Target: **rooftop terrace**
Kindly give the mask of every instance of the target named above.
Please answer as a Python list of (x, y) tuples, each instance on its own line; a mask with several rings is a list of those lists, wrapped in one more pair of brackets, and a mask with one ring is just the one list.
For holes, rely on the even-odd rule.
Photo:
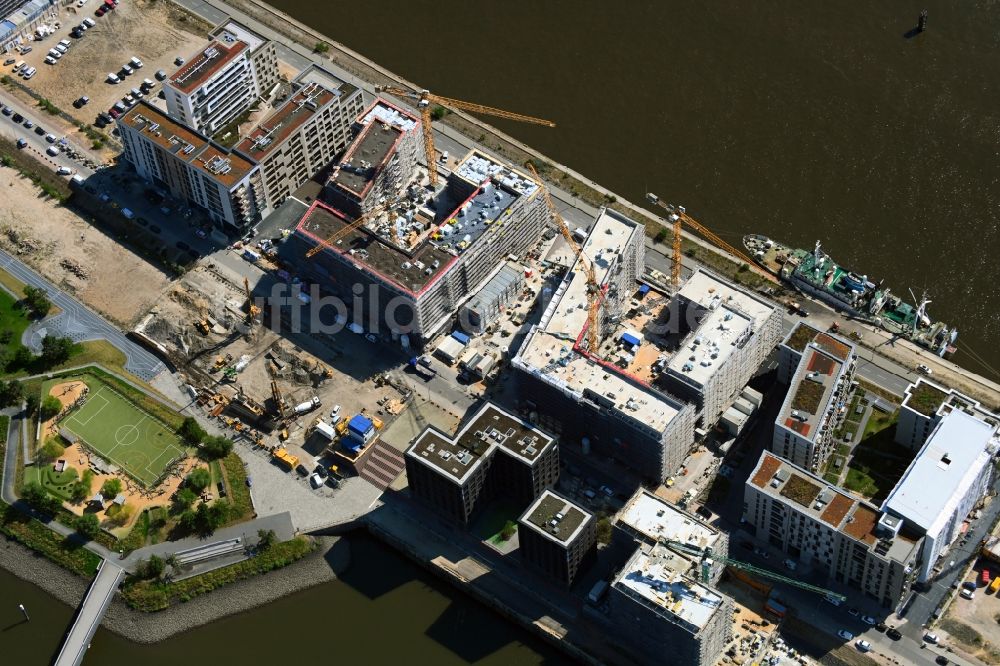
[(613, 586), (635, 599), (652, 608), (657, 613), (694, 634), (704, 628), (723, 603), (722, 595), (698, 582), (688, 575), (692, 565), (689, 560), (662, 546), (648, 548), (640, 547), (629, 560), (613, 582)]
[(550, 491), (546, 490), (539, 497), (526, 511), (520, 520), (522, 524), (542, 534), (548, 538), (560, 544), (566, 544), (572, 541), (578, 535), (585, 524), (593, 519), (593, 515)]
[(483, 461), (496, 450), (512, 456), (529, 465), (533, 465), (543, 452), (555, 442), (550, 436), (488, 402), (453, 438), (431, 427), (424, 430), (407, 451), (407, 455), (461, 485)]
[(880, 545), (876, 532), (880, 513), (875, 507), (854, 497), (814, 475), (764, 450), (747, 483), (755, 486), (773, 498), (794, 503), (796, 510), (840, 532), (870, 548), (875, 548), (879, 544), (878, 554), (899, 561), (905, 561), (916, 546), (914, 540), (908, 535), (912, 532), (904, 525), (903, 531), (888, 543), (884, 540)]
[[(683, 406), (640, 380), (624, 373), (610, 363), (589, 356), (574, 350), (577, 341), (583, 337), (587, 324), (587, 276), (577, 260), (555, 293), (541, 320), (525, 341), (515, 361), (526, 370), (542, 376), (550, 383), (566, 388), (582, 396), (585, 392), (598, 396), (625, 416), (660, 431), (664, 430)], [(613, 211), (603, 209), (583, 246), (584, 253), (593, 261), (597, 283), (606, 284), (611, 271), (620, 259), (619, 250), (627, 245), (634, 234), (643, 235), (642, 226)]]
[(807, 440), (814, 441), (819, 434), (819, 430), (830, 405), (835, 399), (835, 392), (844, 369), (844, 364), (829, 354), (813, 342), (804, 351), (803, 357), (793, 378), (777, 421)]
[(250, 173), (254, 167), (254, 163), (237, 154), (231, 153), (210, 142), (208, 138), (172, 120), (162, 111), (143, 101), (120, 117), (119, 122), (138, 130), (144, 137), (165, 148), (180, 159), (227, 187), (232, 187)]
[(262, 159), (272, 151), (283, 144), (286, 139), (299, 129), (336, 97), (335, 93), (316, 84), (309, 84), (297, 92), (265, 119), (236, 145), (235, 149), (257, 160)]
[(170, 83), (177, 89), (185, 93), (190, 93), (209, 80), (227, 64), (233, 60), (249, 47), (244, 41), (237, 40), (226, 44), (214, 39), (206, 48), (177, 70), (170, 77)]

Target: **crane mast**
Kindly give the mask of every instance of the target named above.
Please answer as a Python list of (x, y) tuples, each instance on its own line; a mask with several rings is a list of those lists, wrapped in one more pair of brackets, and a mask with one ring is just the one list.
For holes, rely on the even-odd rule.
[(548, 189), (544, 184), (532, 162), (528, 162), (528, 166), (542, 191), (547, 206), (561, 233), (575, 254), (586, 275), (587, 287), (588, 313), (587, 337), (588, 347), (591, 353), (596, 353), (599, 346), (599, 328), (601, 293), (600, 285), (597, 280), (593, 263), (585, 254), (582, 247), (573, 236), (567, 224), (558, 211)]

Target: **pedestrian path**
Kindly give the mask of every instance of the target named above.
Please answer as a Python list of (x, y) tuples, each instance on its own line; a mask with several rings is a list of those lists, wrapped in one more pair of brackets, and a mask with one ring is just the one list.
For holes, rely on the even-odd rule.
[(93, 637), (125, 574), (125, 570), (116, 564), (105, 560), (100, 565), (96, 576), (83, 600), (55, 662), (55, 666), (77, 666), (81, 663)]

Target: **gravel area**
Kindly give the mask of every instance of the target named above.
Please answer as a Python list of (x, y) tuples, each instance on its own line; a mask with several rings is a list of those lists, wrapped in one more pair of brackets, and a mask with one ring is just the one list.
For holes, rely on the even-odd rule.
[[(267, 604), (279, 598), (321, 583), (332, 581), (350, 565), (349, 542), (335, 537), (320, 537), (317, 551), (292, 565), (252, 579), (235, 583), (157, 613), (143, 613), (130, 609), (118, 597), (114, 600), (102, 623), (104, 627), (134, 642), (155, 643), (179, 633), (237, 613)], [(0, 542), (0, 567), (25, 580), (34, 583), (71, 607), (78, 607), (90, 582), (73, 574), (15, 542), (3, 538)]]

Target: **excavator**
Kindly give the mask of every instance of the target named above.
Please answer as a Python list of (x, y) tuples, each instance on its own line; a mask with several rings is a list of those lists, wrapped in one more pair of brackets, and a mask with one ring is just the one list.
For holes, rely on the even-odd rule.
[(682, 264), (682, 253), (681, 248), (682, 228), (683, 224), (695, 231), (716, 246), (731, 255), (746, 263), (751, 270), (773, 283), (779, 284), (778, 280), (771, 274), (759, 267), (756, 261), (748, 257), (745, 253), (726, 242), (711, 231), (688, 215), (685, 208), (664, 202), (656, 194), (647, 193), (646, 197), (649, 202), (662, 208), (668, 212), (668, 219), (673, 223), (672, 260), (671, 282), (673, 287), (677, 288), (680, 284)]
[(432, 125), (432, 104), (460, 109), (466, 111), (505, 119), (550, 127), (556, 127), (555, 123), (549, 120), (512, 112), (479, 104), (432, 94), (427, 89), (418, 92), (391, 86), (376, 86), (376, 92), (382, 92), (412, 100), (416, 100), (422, 116), (422, 126), (430, 186), (435, 187), (438, 181), (436, 155), (434, 145)]
[(584, 269), (587, 281), (588, 316), (587, 335), (588, 348), (591, 353), (597, 353), (599, 345), (599, 332), (600, 310), (602, 294), (600, 285), (597, 280), (593, 263), (573, 236), (567, 224), (558, 211), (548, 189), (544, 184), (532, 162), (528, 162), (528, 166), (537, 182), (542, 190), (547, 206), (561, 233), (574, 252)]

